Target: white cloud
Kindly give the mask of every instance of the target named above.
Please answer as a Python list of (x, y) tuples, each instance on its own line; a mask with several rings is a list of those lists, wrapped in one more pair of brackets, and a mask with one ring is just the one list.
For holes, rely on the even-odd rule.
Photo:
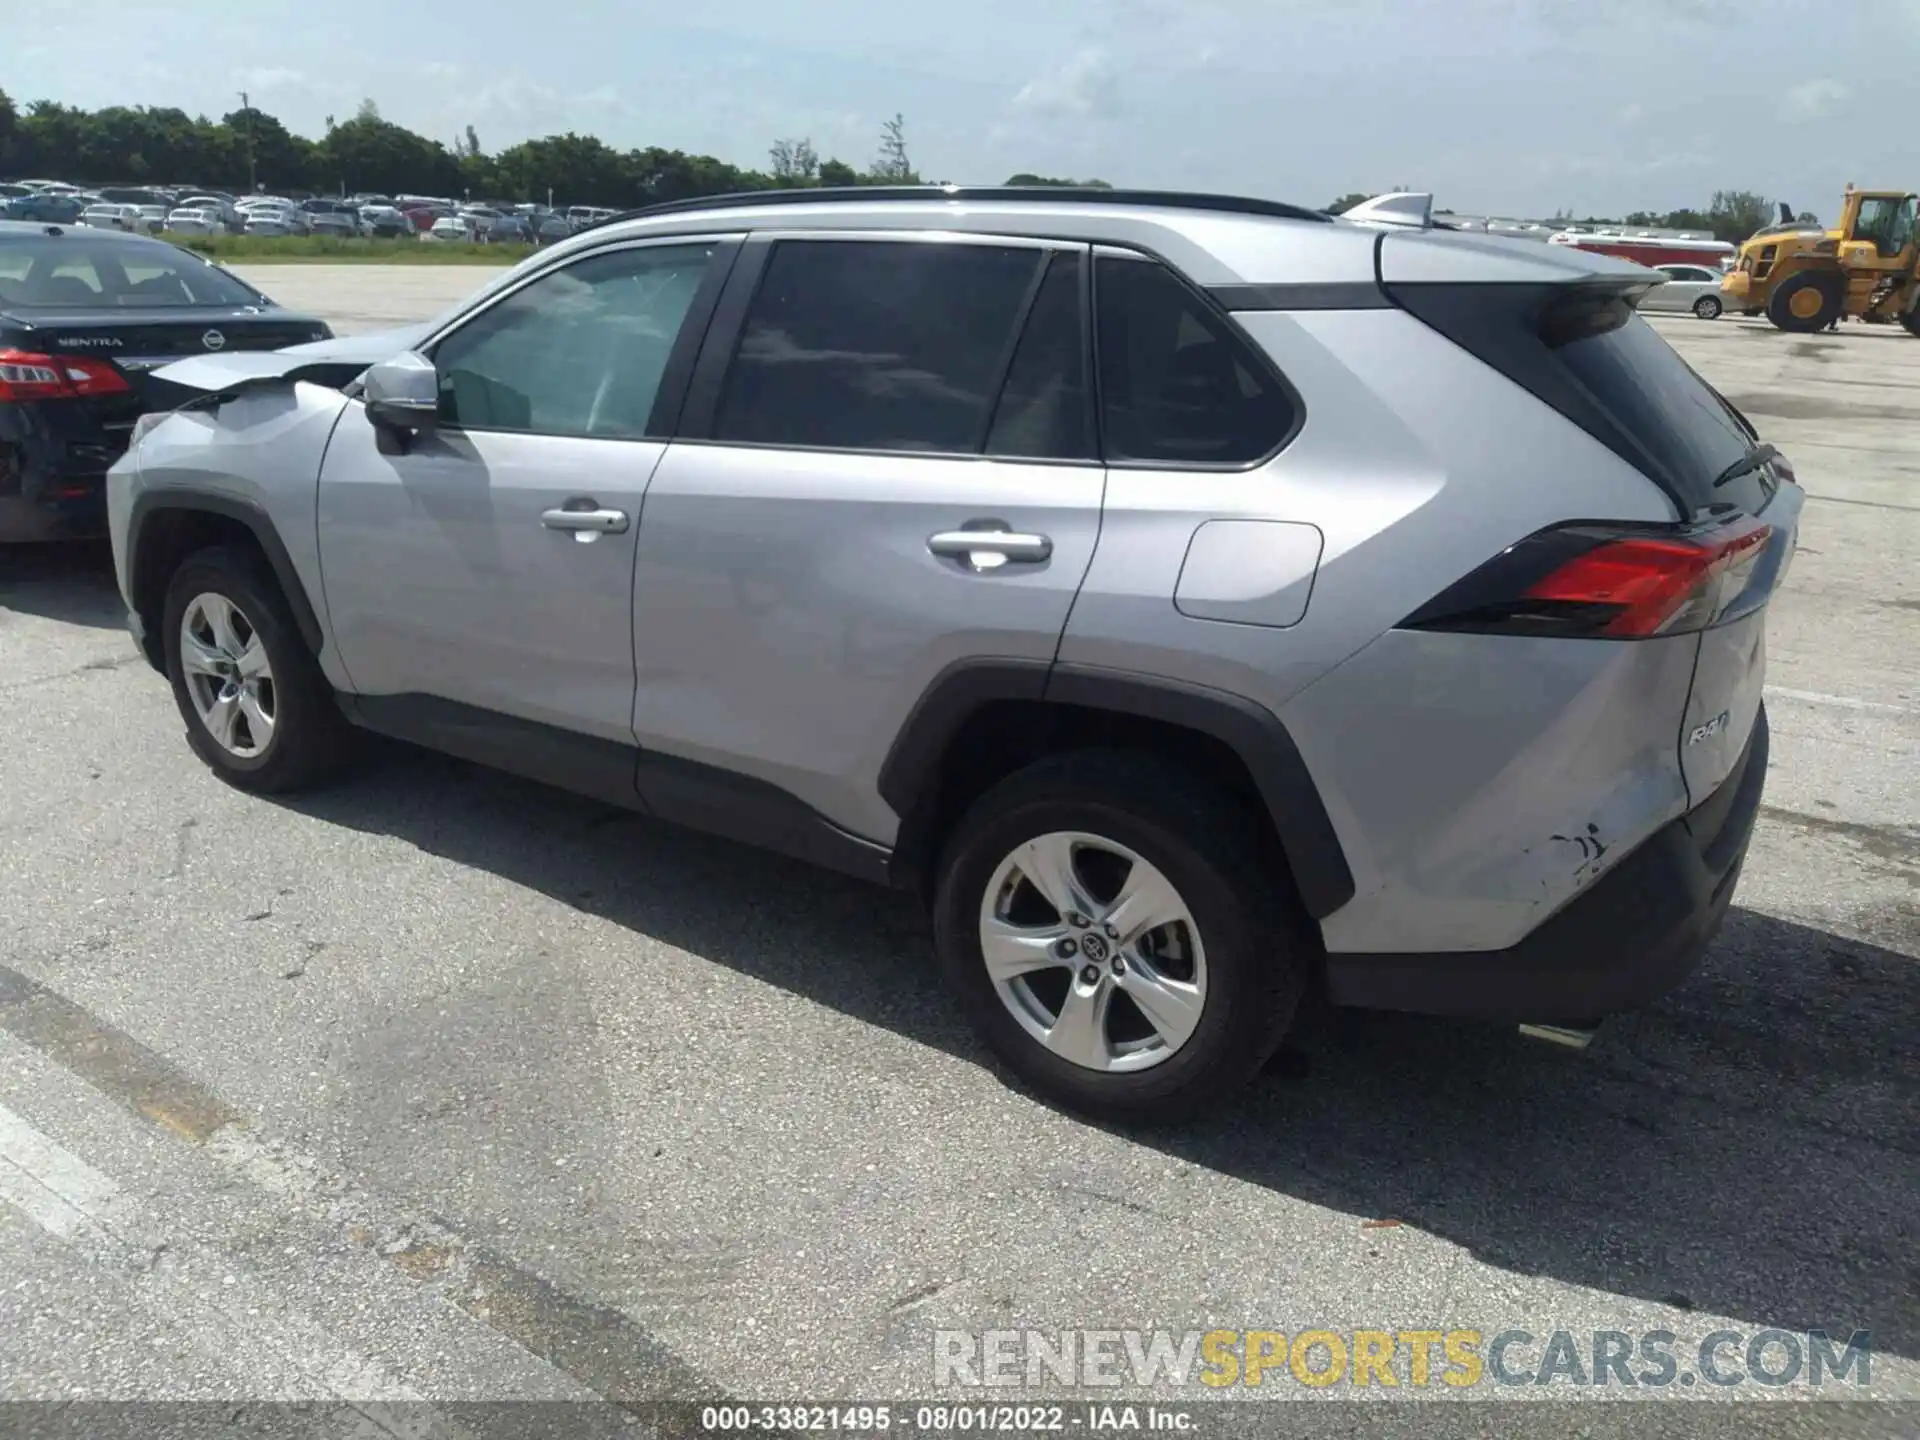
[(1073, 54), (1065, 63), (1030, 80), (1015, 96), (1010, 107), (1018, 113), (1037, 116), (1069, 117), (1089, 120), (1109, 117), (1121, 108), (1117, 69), (1105, 48), (1092, 45)]
[(1645, 112), (1643, 107), (1637, 103), (1629, 103), (1616, 112), (1616, 118), (1620, 123), (1631, 124), (1643, 118)]
[(1851, 94), (1849, 87), (1834, 79), (1822, 77), (1803, 82), (1790, 88), (1787, 93), (1788, 105), (1794, 113), (1804, 118), (1821, 118), (1832, 114)]
[(305, 90), (311, 83), (302, 71), (287, 69), (281, 65), (264, 65), (258, 69), (235, 69), (233, 82), (246, 90)]
[(255, 90), (266, 91), (305, 87), (309, 84), (308, 77), (301, 71), (280, 67), (263, 67), (234, 72), (234, 78), (237, 83), (250, 91)]

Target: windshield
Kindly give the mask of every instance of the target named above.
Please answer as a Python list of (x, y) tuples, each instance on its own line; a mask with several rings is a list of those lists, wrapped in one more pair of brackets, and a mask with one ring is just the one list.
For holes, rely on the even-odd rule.
[(98, 310), (200, 306), (264, 306), (264, 297), (229, 273), (167, 244), (93, 243), (71, 236), (12, 240), (0, 245), (0, 306), (17, 309)]

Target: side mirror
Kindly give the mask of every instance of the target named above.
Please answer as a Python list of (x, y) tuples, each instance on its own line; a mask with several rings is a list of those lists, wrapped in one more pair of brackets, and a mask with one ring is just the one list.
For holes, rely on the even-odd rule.
[(369, 418), (376, 427), (401, 438), (430, 433), (437, 427), (439, 412), (439, 382), (433, 362), (415, 352), (405, 352), (379, 362), (365, 372), (360, 390)]

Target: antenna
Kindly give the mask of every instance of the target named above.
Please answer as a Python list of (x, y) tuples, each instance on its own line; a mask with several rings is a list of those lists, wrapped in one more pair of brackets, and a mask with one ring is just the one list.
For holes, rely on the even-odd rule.
[(1434, 229), (1432, 193), (1399, 191), (1381, 195), (1360, 203), (1342, 212), (1340, 218), (1350, 221), (1419, 229)]

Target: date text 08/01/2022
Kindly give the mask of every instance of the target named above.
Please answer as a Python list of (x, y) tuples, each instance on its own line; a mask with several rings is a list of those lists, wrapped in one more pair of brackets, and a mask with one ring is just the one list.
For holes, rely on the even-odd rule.
[(1079, 1405), (1041, 1404), (1024, 1405), (950, 1404), (907, 1406), (879, 1405), (723, 1405), (703, 1407), (700, 1415), (701, 1429), (709, 1433), (810, 1432), (877, 1433), (999, 1433), (1080, 1431), (1095, 1434), (1144, 1430), (1175, 1433), (1191, 1432), (1195, 1427), (1191, 1410), (1184, 1407), (1100, 1403)]

